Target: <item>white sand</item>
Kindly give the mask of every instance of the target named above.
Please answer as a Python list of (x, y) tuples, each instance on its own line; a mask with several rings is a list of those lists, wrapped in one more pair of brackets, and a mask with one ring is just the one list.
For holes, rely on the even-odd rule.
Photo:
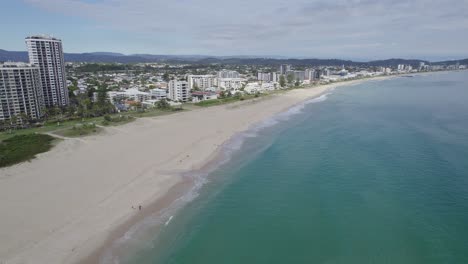
[(251, 125), (286, 109), (306, 99), (320, 95), (329, 88), (360, 82), (355, 81), (306, 89), (294, 90), (283, 94), (257, 99), (256, 102), (246, 101), (234, 104), (212, 107), (160, 117), (140, 119), (127, 125), (107, 129), (103, 135), (83, 138), (84, 140), (65, 140), (49, 152), (41, 155), (31, 162), (0, 170), (0, 263), (77, 263), (105, 242), (111, 231), (139, 212), (131, 206), (148, 205), (164, 195), (172, 186), (181, 181), (180, 173), (199, 168), (208, 162), (220, 145), (236, 133), (248, 129)]

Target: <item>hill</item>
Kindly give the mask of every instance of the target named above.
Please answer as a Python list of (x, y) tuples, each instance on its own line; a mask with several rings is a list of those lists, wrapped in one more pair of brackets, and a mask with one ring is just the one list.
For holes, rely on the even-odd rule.
[[(365, 62), (360, 62), (348, 60), (332, 59), (300, 59), (274, 58), (263, 58), (256, 56), (249, 57), (247, 56), (222, 56), (218, 57), (214, 56), (196, 55), (163, 55), (141, 54), (125, 55), (120, 53), (104, 52), (95, 52), (91, 53), (65, 53), (65, 62), (81, 62), (104, 63), (121, 63), (125, 64), (134, 63), (166, 62), (170, 63), (205, 64), (214, 64), (212, 63), (225, 64), (258, 65), (271, 65), (290, 64), (296, 66), (339, 66), (343, 65), (348, 66), (365, 66), (363, 67), (376, 66), (395, 67), (399, 64), (411, 65), (415, 67), (421, 62), (434, 65), (444, 65), (458, 63), (468, 65), (468, 59), (456, 61), (429, 62), (424, 60), (406, 59), (396, 59), (380, 60)], [(0, 49), (0, 62), (11, 61), (17, 61), (28, 62), (28, 55), (26, 51), (8, 51)]]

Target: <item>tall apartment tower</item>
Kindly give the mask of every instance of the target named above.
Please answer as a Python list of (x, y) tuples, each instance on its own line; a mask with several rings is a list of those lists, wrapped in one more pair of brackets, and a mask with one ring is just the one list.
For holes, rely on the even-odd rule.
[(41, 35), (36, 36), (31, 36), (26, 38), (26, 42), (30, 63), (38, 67), (40, 72), (40, 77), (42, 85), (44, 100), (46, 107), (65, 106), (69, 104), (68, 90), (66, 84), (64, 57), (61, 40), (49, 36)]
[(169, 98), (173, 101), (185, 102), (189, 101), (190, 97), (190, 91), (189, 84), (187, 81), (183, 81), (171, 80), (168, 84), (169, 94)]
[(288, 71), (291, 71), (291, 65), (287, 64), (283, 64), (279, 66), (279, 74), (283, 75), (287, 74)]
[(9, 121), (14, 115), (20, 123), (25, 114), (30, 119), (38, 119), (42, 117), (44, 106), (44, 99), (42, 94), (43, 90), (40, 78), (40, 72), (38, 67), (29, 64), (21, 63), (5, 63), (0, 65), (0, 121)]

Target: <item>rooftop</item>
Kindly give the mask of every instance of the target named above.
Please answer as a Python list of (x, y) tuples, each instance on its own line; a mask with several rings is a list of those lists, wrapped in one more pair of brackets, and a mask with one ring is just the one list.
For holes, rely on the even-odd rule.
[(30, 39), (43, 40), (48, 40), (61, 41), (61, 40), (50, 35), (42, 34), (38, 35), (34, 35), (26, 37), (26, 39)]

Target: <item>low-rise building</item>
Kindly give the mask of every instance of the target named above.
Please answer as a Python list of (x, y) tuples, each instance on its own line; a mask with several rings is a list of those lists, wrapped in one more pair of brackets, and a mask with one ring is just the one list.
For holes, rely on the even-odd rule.
[(243, 87), (244, 83), (245, 83), (245, 79), (239, 78), (218, 78), (217, 81), (217, 85), (220, 90), (237, 90)]
[(216, 79), (214, 75), (188, 75), (187, 77), (188, 81), (189, 89), (193, 89), (195, 88), (202, 89), (208, 88), (214, 86), (215, 79)]
[(193, 92), (192, 93), (192, 102), (196, 103), (204, 100), (211, 100), (216, 99), (218, 98), (218, 94), (216, 92), (200, 91), (195, 91)]
[[(151, 94), (147, 92), (142, 92), (135, 88), (131, 88), (124, 91), (111, 91), (107, 92), (107, 96), (110, 102), (114, 105), (121, 103), (123, 101), (129, 100), (130, 101), (141, 102), (152, 99), (151, 98)], [(97, 93), (94, 93), (94, 99), (96, 102), (97, 98)]]
[(168, 91), (166, 89), (154, 88), (156, 89), (152, 89), (149, 91), (152, 98), (157, 100), (166, 99), (167, 99), (167, 97)]

